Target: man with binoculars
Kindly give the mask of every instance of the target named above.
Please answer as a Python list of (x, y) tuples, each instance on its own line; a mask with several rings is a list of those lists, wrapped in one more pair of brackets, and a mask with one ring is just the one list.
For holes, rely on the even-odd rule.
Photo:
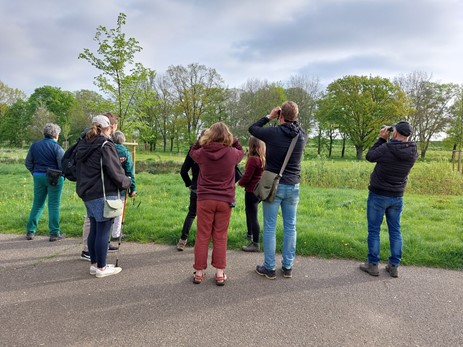
[[(402, 121), (392, 126), (383, 126), (380, 131), (378, 139), (365, 156), (369, 162), (377, 162), (370, 177), (369, 192), (367, 203), (368, 238), (368, 261), (360, 265), (360, 269), (373, 276), (379, 276), (378, 264), (380, 260), (380, 228), (385, 214), (388, 227), (391, 253), (385, 269), (392, 277), (398, 277), (398, 268), (402, 255), (402, 237), (400, 227), (400, 220), (403, 208), (403, 196), (410, 171), (418, 157), (417, 144), (408, 140), (413, 130), (408, 122)], [(387, 141), (391, 132), (391, 139)]]

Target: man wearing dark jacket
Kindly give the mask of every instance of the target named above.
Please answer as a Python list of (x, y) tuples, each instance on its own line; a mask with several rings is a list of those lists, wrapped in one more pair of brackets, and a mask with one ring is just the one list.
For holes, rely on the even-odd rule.
[[(297, 104), (289, 100), (280, 107), (274, 108), (271, 113), (250, 126), (249, 131), (252, 135), (266, 143), (266, 165), (265, 169), (274, 173), (279, 173), (293, 138), (299, 135), (296, 144), (281, 178), (276, 193), (275, 201), (269, 202), (263, 201), (263, 213), (264, 225), (263, 236), (264, 264), (256, 266), (256, 273), (269, 279), (275, 279), (276, 224), (278, 215), (278, 211), (281, 205), (284, 230), (282, 254), (282, 273), (284, 277), (291, 279), (296, 249), (296, 216), (299, 199), (299, 188), (302, 158), (308, 137), (297, 121), (299, 112)], [(273, 119), (278, 119), (280, 124), (276, 127), (263, 127)]]
[[(367, 203), (368, 241), (368, 261), (360, 265), (360, 269), (375, 277), (379, 275), (378, 264), (380, 260), (380, 228), (385, 214), (388, 227), (391, 255), (385, 269), (393, 277), (398, 277), (398, 268), (402, 255), (402, 237), (400, 227), (400, 220), (403, 207), (403, 196), (410, 171), (418, 158), (417, 143), (408, 141), (413, 129), (408, 122), (400, 122), (391, 127), (383, 127), (380, 131), (379, 138), (366, 155), (366, 160), (377, 163), (370, 177), (369, 192)], [(392, 138), (388, 143), (387, 139), (392, 130)]]

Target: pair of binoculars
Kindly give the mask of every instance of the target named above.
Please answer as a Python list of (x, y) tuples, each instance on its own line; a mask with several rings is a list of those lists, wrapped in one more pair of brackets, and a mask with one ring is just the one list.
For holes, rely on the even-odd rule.
[(383, 125), (382, 124), (381, 129), (387, 128), (388, 133), (389, 132), (393, 132), (394, 131), (394, 127), (393, 126)]

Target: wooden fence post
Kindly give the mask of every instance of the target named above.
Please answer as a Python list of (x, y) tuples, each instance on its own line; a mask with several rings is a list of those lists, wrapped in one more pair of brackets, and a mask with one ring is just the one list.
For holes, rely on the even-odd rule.
[(134, 176), (136, 171), (136, 169), (135, 171), (136, 155), (136, 148), (138, 144), (139, 143), (134, 142), (128, 143), (130, 142), (124, 142), (123, 145), (127, 146), (131, 146), (132, 150), (132, 156), (134, 171)]

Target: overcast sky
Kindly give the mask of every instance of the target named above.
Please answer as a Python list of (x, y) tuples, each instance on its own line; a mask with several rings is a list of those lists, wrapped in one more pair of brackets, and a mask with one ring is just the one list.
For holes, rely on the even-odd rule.
[(159, 73), (164, 73), (170, 65), (185, 65), (198, 63), (217, 70), (229, 87), (240, 87), (250, 78), (272, 81), (287, 81), (292, 74), (319, 78), (323, 86), (346, 75), (370, 75), (391, 78), (416, 71), (432, 74), (432, 81), (463, 83), (463, 1), (459, 0), (78, 0), (0, 0), (0, 81), (29, 95), (37, 88), (48, 85), (71, 91), (86, 89), (97, 90), (92, 81), (100, 72), (84, 60), (76, 58), (86, 47), (95, 52), (97, 47), (93, 39), (99, 25), (115, 29), (119, 12), (127, 14), (127, 23), (123, 29), (127, 36), (138, 40), (143, 49), (134, 59)]

